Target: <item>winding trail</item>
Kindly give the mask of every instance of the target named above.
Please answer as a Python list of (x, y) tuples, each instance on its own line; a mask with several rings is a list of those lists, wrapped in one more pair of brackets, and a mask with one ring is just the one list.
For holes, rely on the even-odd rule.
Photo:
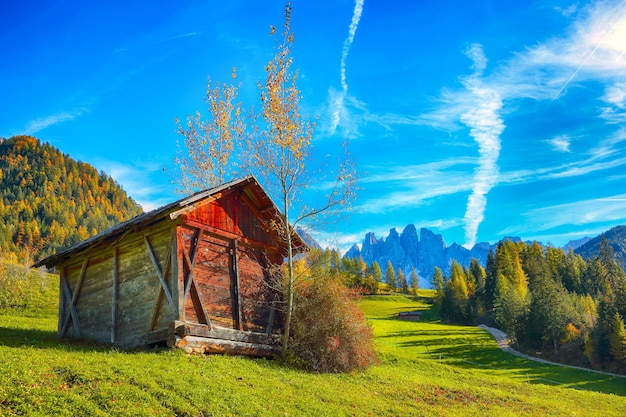
[(541, 363), (558, 366), (569, 368), (606, 375), (623, 378), (626, 378), (626, 375), (605, 372), (577, 366), (563, 364), (524, 354), (510, 347), (506, 333), (498, 329), (481, 324), (479, 327), (489, 332), (495, 339), (500, 349), (513, 355), (516, 356)]

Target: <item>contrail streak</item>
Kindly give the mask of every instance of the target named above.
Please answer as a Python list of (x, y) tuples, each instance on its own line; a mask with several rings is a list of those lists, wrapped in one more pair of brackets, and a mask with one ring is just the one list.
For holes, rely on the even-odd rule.
[(342, 117), (345, 113), (345, 106), (344, 102), (347, 95), (348, 87), (346, 79), (346, 63), (358, 26), (362, 13), (364, 4), (364, 0), (356, 0), (352, 18), (349, 28), (349, 33), (343, 44), (342, 53), (340, 64), (340, 73), (341, 91), (334, 100), (332, 105), (333, 109), (331, 117), (331, 131), (335, 132), (338, 125)]

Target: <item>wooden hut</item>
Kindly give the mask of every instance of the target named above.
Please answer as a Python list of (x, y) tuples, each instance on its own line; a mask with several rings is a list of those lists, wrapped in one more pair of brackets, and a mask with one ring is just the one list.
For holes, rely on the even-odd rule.
[[(272, 283), (272, 273), (282, 262), (286, 254), (284, 241), (279, 238), (271, 226), (271, 222), (280, 222), (280, 212), (254, 177), (250, 176), (193, 195), (136, 217), (113, 227), (74, 246), (40, 261), (35, 266), (56, 267), (60, 274), (60, 291), (58, 337), (86, 339), (128, 348), (166, 342), (190, 352), (214, 352), (266, 356), (274, 354), (271, 336), (282, 331), (281, 316), (276, 314), (279, 295)], [(297, 235), (292, 238), (293, 247), (302, 249), (306, 245)]]

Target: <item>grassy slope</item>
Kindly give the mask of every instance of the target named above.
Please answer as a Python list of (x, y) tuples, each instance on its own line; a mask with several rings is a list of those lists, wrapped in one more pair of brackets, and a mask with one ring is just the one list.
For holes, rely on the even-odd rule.
[[(381, 363), (365, 372), (351, 375), (317, 375), (291, 369), (275, 361), (219, 356), (187, 356), (178, 351), (121, 352), (104, 347), (59, 343), (55, 337), (56, 317), (49, 314), (37, 317), (0, 316), (0, 415), (28, 414), (33, 415), (268, 415), (373, 415), (382, 416), (423, 415), (427, 416), (542, 415), (626, 416), (626, 381), (536, 364), (501, 353), (485, 331), (469, 327), (445, 326), (433, 321), (432, 313), (426, 312), (421, 323), (402, 322), (393, 318), (397, 312), (429, 307), (401, 296), (368, 297), (361, 303), (374, 327)], [(599, 390), (620, 394), (615, 395), (576, 390), (568, 387)], [(558, 387), (544, 384), (548, 379), (564, 383)], [(483, 365), (472, 365), (460, 360), (472, 361)]]

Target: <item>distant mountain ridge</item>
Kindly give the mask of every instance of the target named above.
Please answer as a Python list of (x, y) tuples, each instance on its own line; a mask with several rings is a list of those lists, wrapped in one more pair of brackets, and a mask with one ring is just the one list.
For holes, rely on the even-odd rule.
[[(495, 249), (499, 242), (492, 244), (485, 242), (476, 243), (470, 250), (456, 243), (447, 246), (441, 234), (437, 234), (426, 228), (420, 228), (419, 235), (416, 226), (410, 223), (399, 234), (396, 228), (391, 229), (387, 238), (377, 238), (373, 232), (367, 233), (360, 248), (356, 243), (348, 250), (344, 256), (352, 259), (361, 257), (369, 266), (375, 260), (384, 271), (389, 260), (396, 269), (401, 268), (406, 275), (414, 268), (418, 273), (420, 287), (427, 288), (431, 286), (431, 280), (435, 267), (440, 268), (444, 274), (448, 274), (452, 260), (456, 260), (461, 266), (468, 267), (472, 258), (477, 259), (481, 265), (485, 266), (489, 252)], [(592, 238), (586, 237), (568, 242), (562, 249), (566, 252), (571, 250), (584, 257), (590, 257), (595, 256), (601, 237)], [(605, 233), (607, 239), (611, 238), (610, 242), (614, 249), (616, 259), (621, 260), (626, 266), (626, 226), (618, 226)], [(521, 237), (506, 237), (501, 240), (510, 240), (516, 242), (522, 241)]]
[(603, 236), (614, 250), (614, 257), (623, 268), (626, 264), (626, 225), (619, 225), (589, 240), (574, 250), (575, 253), (581, 255), (585, 260), (596, 256)]
[(470, 250), (455, 243), (447, 247), (441, 234), (437, 234), (426, 228), (420, 228), (419, 234), (414, 224), (408, 224), (400, 234), (395, 228), (391, 229), (387, 238), (377, 238), (373, 232), (366, 233), (361, 249), (356, 244), (351, 247), (345, 255), (348, 258), (362, 258), (369, 265), (375, 260), (384, 270), (389, 260), (396, 269), (400, 268), (408, 275), (413, 267), (417, 271), (422, 289), (431, 286), (430, 282), (435, 267), (439, 267), (446, 275), (453, 260), (464, 266), (469, 266), (471, 258), (476, 258), (483, 266), (486, 262), (488, 254), (492, 247), (488, 242), (477, 243)]

